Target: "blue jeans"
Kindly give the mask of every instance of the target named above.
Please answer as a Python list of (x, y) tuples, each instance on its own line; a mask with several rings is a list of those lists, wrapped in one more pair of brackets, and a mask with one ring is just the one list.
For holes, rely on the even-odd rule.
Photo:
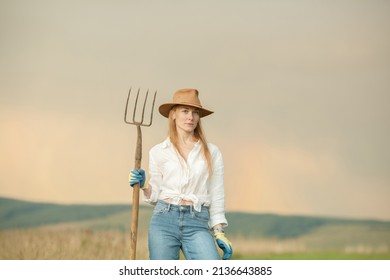
[(164, 201), (159, 200), (154, 209), (149, 228), (148, 240), (149, 252), (149, 256), (151, 260), (178, 260), (181, 249), (187, 260), (221, 260), (213, 237), (209, 230), (208, 224), (209, 216), (209, 212), (207, 207), (202, 206), (201, 212), (194, 211), (193, 206), (183, 206), (171, 204)]

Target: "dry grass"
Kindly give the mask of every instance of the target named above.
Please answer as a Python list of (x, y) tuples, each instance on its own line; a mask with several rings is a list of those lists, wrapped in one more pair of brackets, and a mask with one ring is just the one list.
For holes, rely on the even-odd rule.
[[(11, 230), (0, 230), (0, 259), (15, 260), (124, 260), (129, 259), (130, 241), (130, 233), (117, 230), (98, 230), (84, 229), (77, 225), (71, 225), (67, 224), (40, 228)], [(330, 228), (323, 232), (318, 232), (301, 238), (280, 240), (280, 239), (251, 238), (235, 236), (228, 236), (233, 244), (234, 252), (233, 258), (246, 259), (257, 259), (282, 257), (287, 259), (306, 258), (320, 259), (327, 258), (331, 259), (344, 258), (364, 258), (369, 257), (379, 259), (390, 259), (389, 232), (380, 232), (372, 236), (357, 236), (355, 241), (351, 230), (335, 235), (336, 228)], [(137, 259), (148, 260), (147, 235), (146, 231), (138, 231)]]
[[(76, 229), (63, 229), (55, 228), (53, 229), (33, 229), (0, 231), (0, 259), (17, 260), (120, 260), (129, 258), (130, 238), (126, 233), (118, 231), (96, 231)], [(148, 259), (147, 244), (147, 239), (144, 234), (140, 233), (138, 239), (137, 259)]]
[(277, 254), (284, 253), (295, 253), (306, 252), (308, 249), (305, 243), (299, 240), (295, 239), (288, 239), (284, 240), (274, 239), (250, 238), (236, 237), (231, 239), (235, 253), (242, 255), (257, 255), (267, 253), (273, 253)]
[[(8, 230), (0, 231), (0, 259), (27, 260), (101, 260), (120, 260), (129, 259), (130, 237), (128, 232), (100, 230), (96, 231), (74, 227), (53, 226), (48, 228), (30, 229)], [(275, 253), (296, 252), (304, 250), (301, 244), (298, 244), (294, 241), (281, 242), (276, 240), (270, 240), (239, 238), (233, 238), (234, 252), (241, 255), (256, 255), (260, 253), (269, 252)], [(137, 259), (148, 260), (147, 237), (144, 232), (139, 232), (137, 246)]]

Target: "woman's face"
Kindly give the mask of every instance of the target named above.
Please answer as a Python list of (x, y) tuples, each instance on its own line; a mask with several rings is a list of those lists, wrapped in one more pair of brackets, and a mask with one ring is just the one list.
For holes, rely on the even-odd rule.
[(197, 108), (189, 106), (177, 106), (173, 114), (173, 118), (175, 121), (177, 129), (188, 133), (192, 133), (194, 131), (198, 124), (200, 118), (199, 111)]

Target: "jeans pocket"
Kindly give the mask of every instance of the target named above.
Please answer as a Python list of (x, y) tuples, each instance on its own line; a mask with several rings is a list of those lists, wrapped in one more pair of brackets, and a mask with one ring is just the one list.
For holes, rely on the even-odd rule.
[(209, 212), (207, 208), (203, 208), (202, 206), (201, 212), (194, 211), (194, 218), (199, 221), (203, 223), (208, 223), (209, 219)]
[(162, 214), (168, 212), (169, 210), (169, 204), (159, 203), (158, 202), (154, 208), (153, 213), (155, 215), (157, 215)]

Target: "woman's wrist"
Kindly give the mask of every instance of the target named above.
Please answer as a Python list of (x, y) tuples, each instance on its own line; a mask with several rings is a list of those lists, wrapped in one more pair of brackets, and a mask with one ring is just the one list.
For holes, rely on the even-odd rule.
[(150, 198), (152, 191), (152, 189), (150, 185), (149, 184), (144, 188), (142, 189), (144, 194), (146, 198)]
[(222, 226), (217, 226), (213, 227), (213, 233), (215, 234), (220, 233), (224, 233), (224, 230)]

